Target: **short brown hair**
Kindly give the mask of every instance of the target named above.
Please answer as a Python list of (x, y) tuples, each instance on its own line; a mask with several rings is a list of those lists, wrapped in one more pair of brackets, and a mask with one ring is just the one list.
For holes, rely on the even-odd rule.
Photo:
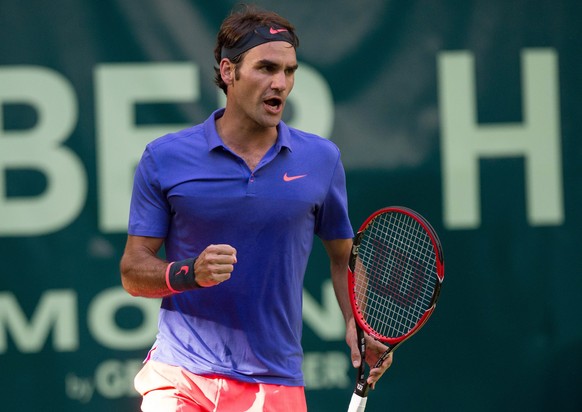
[[(239, 9), (234, 9), (230, 15), (224, 19), (217, 36), (217, 40), (214, 52), (216, 63), (220, 65), (222, 51), (223, 47), (231, 48), (241, 39), (250, 32), (261, 26), (268, 26), (272, 25), (287, 29), (293, 38), (293, 45), (296, 49), (299, 44), (299, 40), (295, 33), (295, 27), (286, 19), (274, 12), (263, 10), (253, 5), (242, 5)], [(227, 86), (222, 79), (219, 67), (215, 66), (215, 83), (226, 94), (227, 90)], [(246, 52), (237, 56), (231, 60), (235, 65), (235, 73)]]

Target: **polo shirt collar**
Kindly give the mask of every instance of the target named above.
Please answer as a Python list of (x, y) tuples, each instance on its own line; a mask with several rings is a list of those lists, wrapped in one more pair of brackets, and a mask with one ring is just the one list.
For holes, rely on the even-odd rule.
[[(220, 118), (224, 113), (225, 109), (221, 108), (213, 112), (209, 118), (204, 122), (205, 136), (207, 140), (209, 152), (221, 147), (226, 147), (223, 142), (216, 129), (216, 119)], [(292, 151), (290, 130), (288, 126), (281, 120), (277, 127), (278, 131), (278, 135), (275, 144), (275, 149), (279, 152), (284, 147), (291, 151)]]

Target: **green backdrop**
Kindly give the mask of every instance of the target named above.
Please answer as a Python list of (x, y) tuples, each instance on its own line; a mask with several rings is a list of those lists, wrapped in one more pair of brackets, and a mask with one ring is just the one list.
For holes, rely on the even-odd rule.
[[(424, 330), (396, 353), (393, 367), (370, 396), (367, 411), (554, 411), (582, 410), (581, 242), (582, 220), (577, 214), (582, 201), (581, 55), (580, 48), (582, 5), (578, 0), (364, 1), (258, 1), (289, 18), (296, 26), (301, 39), (298, 76), (285, 118), (289, 124), (329, 137), (340, 147), (346, 168), (351, 217), (355, 229), (368, 214), (383, 206), (401, 204), (418, 210), (433, 223), (445, 247), (446, 279), (438, 308)], [(0, 0), (0, 394), (3, 411), (70, 411), (137, 410), (139, 402), (131, 382), (155, 336), (157, 301), (129, 297), (120, 287), (118, 263), (123, 249), (132, 172), (145, 144), (162, 133), (204, 120), (223, 100), (212, 81), (214, 39), (219, 26), (235, 1), (153, 0)], [(304, 300), (304, 345), (308, 403), (310, 411), (339, 411), (347, 409), (354, 379), (344, 338), (343, 325), (330, 284), (325, 251), (317, 241), (306, 276)]]

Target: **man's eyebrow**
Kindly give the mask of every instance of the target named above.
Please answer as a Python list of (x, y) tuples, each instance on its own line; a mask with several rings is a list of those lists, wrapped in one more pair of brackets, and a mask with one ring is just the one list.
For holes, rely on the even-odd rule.
[(274, 62), (268, 59), (261, 59), (256, 62), (257, 65), (271, 66), (275, 66), (278, 65)]
[[(256, 62), (257, 66), (262, 66), (277, 67), (282, 66), (282, 65), (271, 60), (267, 59), (261, 59)], [(297, 63), (292, 66), (287, 66), (284, 68), (289, 69), (290, 69), (294, 71), (298, 69), (299, 65)]]

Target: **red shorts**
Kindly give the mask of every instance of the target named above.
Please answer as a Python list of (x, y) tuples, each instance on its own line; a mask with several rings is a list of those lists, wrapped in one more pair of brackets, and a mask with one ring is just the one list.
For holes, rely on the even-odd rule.
[(208, 377), (193, 374), (181, 368), (150, 360), (145, 365), (135, 378), (135, 388), (143, 397), (141, 409), (145, 412), (175, 411), (186, 412), (307, 412), (304, 388), (289, 386), (249, 383), (218, 376)]

